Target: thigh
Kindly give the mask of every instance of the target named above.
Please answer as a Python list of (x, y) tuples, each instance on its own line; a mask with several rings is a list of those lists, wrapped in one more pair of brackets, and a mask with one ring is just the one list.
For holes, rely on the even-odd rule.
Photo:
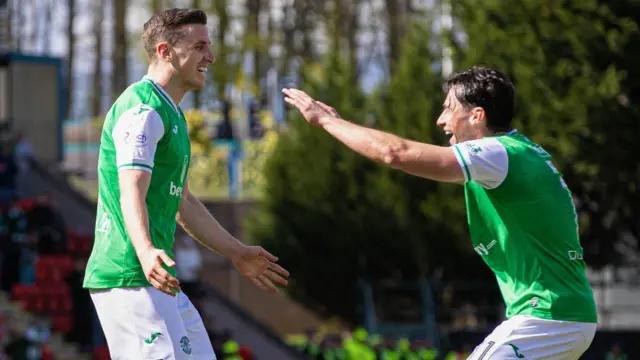
[(215, 360), (216, 358), (209, 336), (199, 313), (184, 292), (178, 293), (178, 306), (181, 318), (186, 331), (186, 338), (182, 339), (181, 346), (184, 347), (184, 350), (190, 352), (194, 359), (211, 360)]
[[(477, 347), (468, 359), (476, 360), (499, 359), (542, 359), (565, 360), (577, 360), (585, 352), (592, 340), (595, 332), (595, 324), (588, 324), (572, 322), (549, 321), (526, 317), (513, 319), (504, 322)], [(589, 339), (589, 332), (592, 328), (593, 332)]]
[(113, 360), (155, 360), (159, 359), (178, 360), (192, 359), (189, 354), (182, 352), (179, 340), (187, 335), (178, 310), (176, 297), (169, 296), (152, 287), (137, 287), (133, 288), (120, 288), (90, 292)]

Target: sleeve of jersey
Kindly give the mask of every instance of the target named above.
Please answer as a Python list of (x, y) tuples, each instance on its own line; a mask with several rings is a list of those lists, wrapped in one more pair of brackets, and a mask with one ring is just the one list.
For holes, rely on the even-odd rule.
[(133, 169), (141, 170), (152, 172), (157, 145), (164, 133), (164, 124), (159, 114), (151, 108), (145, 105), (141, 105), (127, 111), (120, 116), (112, 132), (112, 137), (114, 141), (116, 152), (116, 159), (118, 170)]
[(469, 141), (454, 145), (454, 152), (465, 176), (465, 182), (471, 181), (475, 181), (485, 188), (490, 189), (496, 188), (503, 182), (507, 175), (508, 171), (508, 157), (506, 149), (496, 138), (486, 138), (482, 139)]

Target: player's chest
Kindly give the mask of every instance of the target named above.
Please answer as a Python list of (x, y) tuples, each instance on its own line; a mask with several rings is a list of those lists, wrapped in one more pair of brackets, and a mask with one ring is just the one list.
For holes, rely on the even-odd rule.
[(156, 158), (156, 162), (160, 162), (169, 165), (173, 164), (177, 166), (189, 161), (191, 150), (188, 132), (184, 118), (180, 117), (173, 117), (168, 125), (169, 129), (165, 133), (165, 137), (159, 144)]

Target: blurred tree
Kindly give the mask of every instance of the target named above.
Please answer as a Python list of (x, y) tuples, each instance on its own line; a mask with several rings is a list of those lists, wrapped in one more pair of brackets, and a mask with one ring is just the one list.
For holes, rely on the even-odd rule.
[(631, 100), (632, 92), (638, 85), (638, 70), (629, 60), (638, 50), (638, 30), (630, 14), (639, 14), (640, 4), (618, 1), (612, 3), (594, 0), (575, 2), (551, 2), (540, 0), (479, 2), (468, 0), (455, 4), (454, 13), (465, 35), (464, 42), (455, 40), (457, 67), (462, 68), (481, 63), (497, 66), (509, 74), (516, 84), (518, 107), (515, 127), (551, 152), (573, 191), (579, 209), (585, 256), (589, 265), (620, 264), (623, 252), (630, 253), (629, 246), (621, 253), (618, 249), (627, 234), (634, 234), (632, 257), (637, 257), (639, 229), (637, 225), (639, 165), (633, 154), (640, 151), (633, 136), (640, 130), (640, 124), (637, 120), (638, 108)]
[(150, 0), (150, 5), (152, 14), (159, 12), (164, 9), (164, 5), (162, 0)]
[(407, 21), (405, 1), (403, 0), (385, 0), (385, 4), (387, 20), (387, 34), (389, 70), (392, 75), (395, 71), (400, 58), (400, 54), (401, 40), (406, 32)]
[[(431, 182), (383, 167), (355, 153), (319, 129), (309, 126), (297, 113), (291, 118), (289, 131), (280, 136), (275, 151), (266, 164), (263, 198), (256, 211), (246, 223), (249, 236), (277, 254), (295, 277), (289, 291), (293, 297), (321, 313), (337, 314), (353, 321), (361, 320), (354, 312), (360, 297), (356, 283), (360, 277), (407, 279), (415, 279), (422, 275), (431, 275), (436, 268), (456, 266), (452, 260), (464, 234), (464, 205), (461, 187)], [(365, 97), (352, 82), (351, 66), (340, 58), (337, 51), (331, 52), (324, 67), (307, 65), (303, 70), (304, 89), (316, 98), (335, 107), (345, 119), (393, 132), (413, 139), (439, 143), (445, 141), (435, 124), (443, 98), (440, 76), (425, 65), (434, 61), (428, 45), (422, 40), (430, 34), (425, 28), (415, 27), (405, 40), (397, 71), (388, 86), (370, 98), (370, 104), (365, 102)], [(322, 286), (331, 283), (331, 292)]]
[(361, 0), (350, 1), (346, 0), (332, 0), (331, 5), (326, 7), (332, 11), (325, 11), (325, 15), (330, 39), (332, 44), (336, 44), (336, 50), (346, 54), (348, 59), (347, 64), (353, 68), (348, 72), (353, 76), (352, 80), (354, 84), (358, 82), (359, 75), (358, 42), (357, 36), (360, 28), (359, 16)]
[(226, 42), (228, 32), (230, 31), (230, 18), (227, 5), (227, 0), (214, 0), (211, 9), (217, 19), (217, 26), (214, 32), (215, 36), (211, 39), (214, 45), (214, 53), (216, 57), (215, 70), (211, 72), (217, 91), (217, 97), (219, 101), (225, 99), (226, 85), (230, 84), (237, 72), (238, 67), (233, 65), (232, 59), (233, 51), (229, 44)]
[(39, 30), (35, 31), (34, 35), (38, 36), (39, 40), (33, 38), (32, 44), (34, 45), (39, 42), (41, 45), (40, 50), (45, 54), (51, 54), (51, 45), (53, 42), (52, 38), (56, 32), (53, 29), (53, 24), (52, 20), (55, 3), (54, 1), (50, 1), (42, 4), (40, 10), (37, 5), (33, 7), (35, 11), (34, 14), (34, 18), (38, 18), (38, 13), (44, 13), (44, 21), (38, 23)]
[(76, 39), (74, 34), (76, 6), (76, 0), (67, 0), (68, 10), (67, 37), (68, 40), (67, 57), (66, 90), (65, 88), (67, 101), (65, 103), (66, 108), (65, 115), (68, 120), (71, 116), (73, 87), (74, 62)]
[(93, 4), (93, 24), (94, 46), (93, 88), (91, 106), (92, 118), (101, 115), (102, 109), (101, 105), (102, 97), (102, 67), (103, 31), (104, 7), (104, 0), (95, 0)]
[(262, 73), (261, 65), (263, 61), (263, 54), (268, 47), (267, 38), (261, 34), (260, 23), (260, 16), (266, 1), (260, 0), (248, 0), (246, 4), (247, 16), (246, 21), (247, 25), (244, 42), (245, 54), (248, 50), (252, 54), (253, 60), (251, 72), (252, 75), (250, 89), (251, 93), (258, 98), (260, 98), (261, 94), (260, 82)]
[[(308, 125), (297, 115), (290, 117), (290, 125), (287, 133), (281, 134), (273, 154), (267, 162), (265, 170), (265, 186), (258, 212), (247, 221), (247, 230), (251, 238), (278, 254), (282, 262), (296, 275), (290, 290), (293, 297), (320, 312), (334, 312), (346, 315), (353, 309), (357, 294), (354, 285), (359, 274), (358, 263), (362, 256), (362, 229), (365, 225), (356, 220), (365, 205), (357, 199), (365, 189), (356, 185), (364, 174), (362, 161), (321, 131)], [(307, 64), (302, 74), (306, 84), (305, 89), (320, 99), (335, 106), (346, 117), (355, 119), (359, 115), (355, 99), (362, 99), (362, 94), (349, 82), (348, 65), (333, 54), (324, 68)], [(332, 283), (332, 291), (328, 292), (322, 287), (322, 283)], [(314, 81), (313, 76), (318, 76), (320, 81)]]
[(128, 47), (128, 35), (126, 25), (126, 21), (128, 5), (128, 1), (124, 0), (112, 1), (113, 11), (113, 44), (112, 61), (113, 65), (111, 90), (112, 98), (112, 103), (125, 90), (128, 85), (128, 63), (127, 59)]
[[(371, 201), (392, 210), (391, 217), (395, 233), (402, 234), (404, 240), (399, 243), (398, 255), (389, 266), (404, 266), (395, 262), (399, 260), (411, 264), (404, 276), (432, 274), (435, 269), (445, 269), (445, 277), (450, 269), (455, 268), (450, 258), (441, 255), (448, 254), (454, 257), (473, 253), (467, 234), (465, 205), (462, 186), (431, 181), (385, 167), (378, 167), (378, 172), (372, 180), (380, 190)], [(436, 59), (427, 42), (419, 40), (431, 37), (427, 24), (418, 25), (404, 25), (409, 36), (400, 43), (399, 61), (388, 85), (382, 88), (372, 99), (377, 128), (410, 139), (433, 144), (446, 145), (447, 140), (442, 129), (435, 124), (441, 111), (444, 98), (441, 75), (425, 64), (433, 64)], [(382, 257), (388, 250), (379, 253)]]
[[(193, 99), (194, 101), (193, 106), (195, 109), (199, 109), (201, 105), (201, 101), (202, 91), (199, 89), (197, 89), (193, 91)], [(194, 9), (204, 10), (202, 7), (202, 1), (200, 0), (192, 0), (191, 8)]]
[(228, 192), (227, 159), (227, 152), (223, 149), (217, 149), (213, 147), (213, 143), (210, 134), (210, 128), (205, 118), (212, 115), (200, 111), (195, 109), (185, 111), (185, 118), (187, 122), (191, 141), (192, 158), (188, 176), (189, 186), (190, 190), (199, 197), (208, 199), (223, 198), (227, 196)]
[[(598, 36), (589, 42), (587, 58), (597, 73), (612, 73), (614, 68), (619, 75), (619, 83), (609, 81), (593, 84), (600, 88), (608, 89), (608, 95), (598, 103), (589, 105), (589, 122), (590, 136), (581, 138), (579, 151), (581, 163), (571, 174), (582, 213), (584, 247), (591, 266), (620, 265), (633, 265), (640, 271), (640, 224), (637, 219), (640, 212), (640, 164), (636, 155), (640, 150), (635, 134), (640, 133), (640, 71), (635, 60), (640, 54), (640, 33), (637, 22), (640, 17), (640, 1), (600, 1), (601, 5), (590, 17), (598, 31)], [(633, 280), (638, 280), (637, 273)]]

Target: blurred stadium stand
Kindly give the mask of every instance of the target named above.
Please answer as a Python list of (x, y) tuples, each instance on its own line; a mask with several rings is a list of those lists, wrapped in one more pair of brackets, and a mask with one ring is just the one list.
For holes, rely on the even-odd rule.
[[(90, 318), (86, 313), (94, 311), (86, 291), (79, 289), (73, 290), (65, 282), (76, 266), (76, 286), (81, 286), (81, 279), (86, 261), (92, 246), (92, 233), (91, 226), (95, 212), (95, 205), (78, 193), (57, 174), (45, 168), (36, 162), (32, 162), (33, 173), (30, 179), (33, 198), (23, 198), (15, 204), (26, 213), (36, 205), (39, 194), (49, 194), (52, 203), (58, 204), (68, 228), (66, 247), (53, 255), (39, 255), (34, 264), (34, 282), (28, 283), (17, 281), (10, 287), (12, 300), (20, 302), (24, 310), (36, 314), (45, 314), (51, 321), (53, 330), (66, 335), (69, 340), (76, 340), (97, 328), (91, 323), (78, 333), (74, 327), (81, 318)], [(275, 333), (213, 287), (203, 282), (200, 286), (201, 291), (190, 296), (204, 318), (214, 317), (215, 327), (209, 329), (213, 342), (218, 354), (223, 354), (225, 342), (238, 344), (238, 351), (242, 351), (247, 359), (258, 353), (262, 359), (294, 359), (301, 358), (301, 354), (289, 346)], [(96, 340), (83, 338), (85, 349), (94, 353), (96, 359), (106, 358), (107, 351), (103, 343), (94, 347)], [(74, 313), (74, 303), (83, 301), (81, 297), (85, 297), (83, 310)], [(90, 345), (90, 349), (86, 349), (86, 345)], [(250, 348), (245, 344), (251, 344)]]

